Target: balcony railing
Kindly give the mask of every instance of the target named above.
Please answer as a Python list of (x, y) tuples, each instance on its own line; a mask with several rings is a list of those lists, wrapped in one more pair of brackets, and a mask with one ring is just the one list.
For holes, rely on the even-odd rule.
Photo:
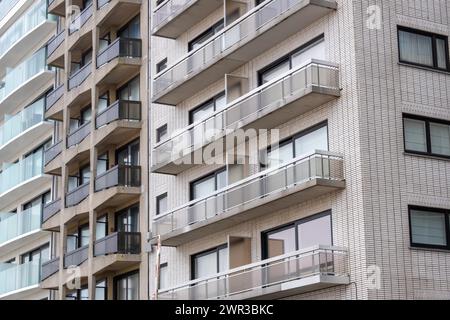
[(64, 84), (61, 84), (47, 95), (46, 98), (46, 111), (48, 111), (52, 106), (56, 104), (57, 101), (63, 97), (64, 93)]
[(116, 121), (120, 120), (139, 121), (141, 120), (141, 102), (137, 101), (118, 100), (104, 110), (99, 113), (96, 118), (96, 127), (97, 129), (110, 123)]
[(6, 166), (4, 163), (4, 168), (0, 175), (0, 195), (31, 179), (35, 177), (43, 174), (43, 152), (37, 152), (28, 156), (22, 160), (16, 163)]
[(88, 259), (88, 250), (89, 246), (87, 245), (86, 245), (70, 252), (64, 254), (64, 268), (68, 268), (72, 266), (78, 266), (80, 265)]
[(44, 105), (45, 101), (44, 99), (40, 99), (17, 114), (5, 121), (4, 123), (0, 128), (0, 147), (6, 144), (26, 131), (36, 125), (44, 121)]
[(140, 39), (124, 38), (118, 38), (109, 45), (109, 46), (103, 49), (97, 56), (97, 68), (101, 67), (102, 65), (106, 64), (116, 58), (122, 57), (135, 58), (140, 58), (142, 55), (142, 43)]
[(233, 269), (208, 277), (194, 280), (170, 289), (159, 290), (158, 298), (176, 300), (199, 300), (233, 298), (240, 294), (255, 298), (270, 293), (276, 293), (282, 291), (282, 284), (319, 275), (324, 275), (328, 278), (337, 277), (348, 277), (348, 254), (345, 248), (322, 246), (316, 246), (311, 248), (304, 249)]
[(88, 182), (84, 184), (79, 186), (73, 190), (68, 192), (66, 195), (66, 207), (72, 207), (79, 204), (80, 203), (89, 196), (89, 189), (90, 183)]
[(97, 0), (97, 9), (100, 10), (104, 5), (108, 4), (111, 0)]
[(93, 13), (93, 3), (90, 3), (84, 10), (80, 12), (80, 14), (73, 19), (69, 26), (69, 35), (73, 34), (74, 33), (83, 27), (84, 24), (92, 17)]
[(42, 222), (46, 222), (48, 220), (52, 217), (56, 215), (57, 213), (61, 211), (61, 199), (57, 199), (52, 202), (45, 205), (43, 211), (42, 218)]
[(138, 232), (116, 232), (96, 241), (94, 245), (94, 256), (101, 256), (111, 254), (141, 254), (141, 234)]
[(36, 285), (38, 285), (40, 276), (40, 262), (33, 262), (35, 261), (21, 264), (5, 263), (0, 263), (0, 295), (6, 294), (10, 292)]
[(0, 20), (2, 20), (14, 7), (19, 1), (20, 0), (4, 0), (0, 2)]
[(339, 95), (339, 67), (332, 63), (316, 60), (312, 60), (293, 69), (237, 99), (229, 103), (226, 108), (213, 114), (205, 119), (192, 124), (174, 135), (169, 139), (158, 144), (153, 151), (153, 165), (161, 165), (180, 158), (197, 147), (201, 147), (233, 130), (241, 127), (269, 113), (268, 109), (277, 106), (281, 108), (291, 102), (297, 97), (300, 98), (308, 89), (318, 88), (324, 93)]
[(190, 5), (197, 0), (169, 0), (157, 7), (153, 14), (153, 29), (157, 29), (166, 22), (168, 18), (177, 14), (182, 11)]
[(60, 141), (52, 145), (52, 146), (45, 150), (45, 160), (44, 164), (46, 165), (56, 158), (56, 157), (62, 153), (62, 140), (60, 140)]
[(4, 213), (0, 214), (0, 245), (11, 240), (19, 237), (28, 233), (39, 230), (41, 223), (42, 205), (37, 205), (18, 213)]
[(58, 257), (55, 258), (50, 260), (43, 263), (41, 269), (41, 278), (40, 280), (42, 281), (48, 278), (59, 271), (59, 266), (60, 258)]
[(272, 169), (266, 170), (242, 180), (223, 189), (215, 192), (208, 196), (194, 200), (180, 207), (163, 214), (159, 215), (154, 218), (155, 230), (156, 234), (164, 235), (202, 221), (206, 221), (219, 215), (229, 212), (231, 209), (238, 208), (243, 205), (250, 207), (252, 203), (256, 203), (267, 197), (279, 194), (283, 197), (283, 191), (295, 188), (298, 185), (305, 183), (314, 179), (321, 179), (335, 181), (343, 181), (343, 160), (342, 156), (323, 151), (317, 151), (314, 154), (297, 158), (288, 163)]
[(89, 136), (90, 132), (91, 132), (90, 121), (88, 121), (69, 134), (67, 138), (67, 147), (69, 148), (73, 146), (77, 145), (82, 142), (85, 138)]
[(72, 74), (70, 76), (68, 80), (68, 89), (71, 90), (79, 86), (88, 78), (92, 71), (91, 69), (92, 63), (91, 61), (85, 65), (81, 68)]
[(154, 77), (154, 96), (158, 95), (165, 90), (176, 83), (183, 81), (190, 75), (200, 71), (217, 59), (227, 50), (242, 42), (252, 38), (252, 35), (256, 34), (259, 30), (272, 21), (286, 12), (299, 5), (304, 0), (274, 0), (270, 1), (265, 1), (245, 14), (208, 40), (196, 49), (191, 51), (177, 62)]
[(47, 57), (51, 56), (56, 50), (64, 41), (65, 37), (65, 30), (62, 30), (50, 40), (47, 45)]
[(118, 165), (96, 177), (95, 182), (95, 192), (98, 192), (108, 188), (119, 186), (126, 187), (141, 187), (141, 166), (136, 166)]

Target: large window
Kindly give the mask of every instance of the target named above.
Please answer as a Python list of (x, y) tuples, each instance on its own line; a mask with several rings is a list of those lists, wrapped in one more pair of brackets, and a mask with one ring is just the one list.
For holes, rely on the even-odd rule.
[(450, 157), (450, 122), (440, 120), (424, 118), (419, 116), (408, 115), (404, 115), (404, 135), (405, 151), (420, 154), (444, 157)]
[(114, 290), (115, 300), (139, 300), (139, 277), (138, 270), (130, 273), (123, 275), (114, 278)]
[(104, 280), (101, 280), (96, 283), (95, 294), (95, 300), (108, 300), (107, 297), (107, 284), (106, 279), (102, 279)]
[(135, 205), (120, 211), (116, 213), (116, 231), (121, 232), (138, 232), (139, 230), (139, 205), (137, 204)]
[(400, 62), (421, 66), (442, 70), (449, 70), (450, 68), (449, 62), (448, 41), (448, 37), (412, 29), (401, 27), (398, 28), (399, 48), (399, 54)]
[(226, 106), (226, 102), (225, 93), (223, 92), (197, 107), (189, 112), (189, 124), (191, 124), (208, 117), (212, 115), (215, 111), (223, 110)]
[(227, 174), (226, 167), (193, 182), (191, 182), (190, 189), (190, 199), (193, 200), (201, 198), (209, 195), (213, 193), (218, 190), (225, 188), (227, 185)]
[(163, 193), (156, 198), (156, 215), (162, 214), (166, 212), (167, 212), (168, 206), (168, 202), (167, 204), (168, 197), (167, 193)]
[(67, 235), (67, 252), (70, 252), (82, 247), (87, 246), (89, 243), (89, 224), (85, 224), (81, 226), (73, 233)]
[(139, 140), (136, 140), (132, 142), (117, 150), (116, 154), (116, 158), (117, 164), (121, 165), (134, 166), (139, 166), (140, 160), (139, 144)]
[(116, 94), (118, 100), (133, 101), (139, 101), (140, 99), (140, 80), (139, 76), (137, 76), (118, 89)]
[(116, 33), (118, 38), (124, 37), (122, 38), (140, 39), (140, 17), (139, 15), (135, 17)]
[(192, 273), (191, 276), (193, 280), (214, 275), (218, 273), (226, 271), (228, 268), (228, 249), (227, 245), (223, 245), (201, 253), (196, 254), (191, 257), (191, 269)]
[(428, 208), (411, 206), (409, 208), (410, 230), (410, 234), (411, 246), (416, 247), (450, 249), (450, 218), (449, 220), (450, 210)]
[(66, 294), (66, 300), (89, 300), (88, 287), (86, 286), (82, 286), (82, 288), (70, 292)]
[(262, 233), (262, 241), (263, 259), (266, 259), (282, 255), (288, 253), (318, 245), (332, 245), (332, 233), (331, 212), (328, 211), (323, 213), (297, 221), (293, 223), (267, 231)]
[(50, 258), (50, 251), (49, 244), (45, 244), (45, 245), (21, 255), (21, 262), (22, 264), (26, 263), (31, 262), (41, 263), (49, 260)]
[(191, 51), (199, 47), (209, 39), (219, 32), (224, 28), (224, 20), (222, 19), (211, 27), (195, 38), (188, 43), (188, 50)]

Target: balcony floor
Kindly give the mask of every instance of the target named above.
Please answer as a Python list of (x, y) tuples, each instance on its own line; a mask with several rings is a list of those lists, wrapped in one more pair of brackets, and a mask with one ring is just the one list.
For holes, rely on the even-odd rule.
[(99, 146), (100, 144), (105, 145), (120, 145), (125, 142), (129, 141), (135, 137), (139, 136), (142, 125), (141, 121), (118, 120), (112, 122), (105, 126), (99, 128), (95, 130), (94, 139), (94, 145)]
[(100, 87), (109, 85), (113, 85), (122, 83), (132, 78), (139, 73), (141, 66), (142, 62), (141, 58), (136, 58), (118, 57), (96, 69), (95, 77), (96, 77), (95, 83)]
[(93, 273), (97, 274), (105, 272), (111, 272), (123, 270), (138, 264), (141, 262), (141, 256), (138, 254), (112, 254), (110, 255), (100, 256), (94, 257), (93, 262)]
[(33, 243), (42, 238), (48, 236), (48, 233), (40, 229), (36, 229), (27, 233), (20, 235), (5, 242), (0, 244), (0, 251), (2, 255), (6, 255), (12, 252), (14, 252), (21, 248), (21, 247), (31, 243)]
[(141, 5), (142, 0), (111, 0), (111, 1), (98, 10), (96, 20), (97, 20), (96, 25), (100, 27), (101, 31), (110, 29), (114, 27), (118, 27), (125, 23), (130, 19), (139, 13)]
[(101, 210), (108, 207), (116, 207), (133, 200), (138, 200), (141, 194), (141, 187), (130, 187), (116, 186), (111, 188), (100, 191), (93, 194), (93, 199), (92, 201), (94, 210)]

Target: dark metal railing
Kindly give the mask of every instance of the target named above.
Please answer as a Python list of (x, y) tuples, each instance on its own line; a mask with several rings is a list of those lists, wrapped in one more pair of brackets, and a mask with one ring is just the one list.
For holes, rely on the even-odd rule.
[(60, 142), (57, 142), (45, 150), (44, 159), (45, 157), (44, 164), (45, 165), (46, 165), (58, 156), (62, 151), (62, 140), (58, 141)]
[(100, 256), (110, 254), (141, 254), (141, 233), (137, 232), (116, 232), (96, 241), (94, 245), (94, 256)]
[(88, 62), (88, 63), (78, 70), (71, 75), (70, 76), (68, 82), (68, 89), (71, 90), (79, 86), (88, 78), (92, 71), (91, 68), (92, 62)]
[(56, 103), (64, 94), (64, 84), (62, 84), (56, 88), (52, 91), (46, 96), (46, 111), (48, 111), (52, 106), (56, 104)]
[(43, 263), (42, 262), (41, 271), (41, 281), (42, 281), (48, 278), (59, 271), (59, 264), (60, 258), (58, 257), (55, 258), (50, 260)]
[(76, 17), (73, 19), (69, 26), (69, 35), (70, 35), (79, 30), (89, 19), (93, 14), (93, 4), (91, 3)]
[(67, 140), (67, 148), (71, 147), (80, 143), (90, 134), (91, 130), (90, 125), (90, 120), (79, 127), (73, 132), (68, 135)]
[(43, 209), (42, 220), (42, 222), (45, 222), (55, 215), (59, 212), (61, 211), (61, 199), (57, 199), (52, 202), (45, 205)]
[(110, 2), (110, 0), (97, 0), (97, 8), (98, 10), (102, 8), (102, 7)]
[(142, 43), (140, 39), (124, 38), (118, 38), (114, 41), (107, 47), (97, 54), (97, 68), (109, 62), (114, 59), (119, 57), (123, 57), (140, 58), (142, 55)]
[(141, 166), (136, 166), (118, 165), (96, 177), (95, 182), (95, 192), (101, 191), (105, 189), (117, 186), (130, 187), (141, 187)]
[(121, 120), (130, 120), (141, 121), (141, 102), (137, 101), (118, 100), (104, 110), (99, 113), (96, 118), (96, 128), (99, 128), (110, 123), (114, 121)]
[(47, 57), (48, 57), (53, 53), (54, 53), (59, 46), (64, 42), (65, 36), (65, 31), (64, 29), (62, 30), (52, 38), (49, 41), (47, 45)]
[(64, 254), (64, 268), (67, 268), (71, 266), (78, 266), (88, 259), (88, 249), (89, 247), (90, 246), (86, 245), (70, 252)]
[(78, 204), (89, 196), (89, 187), (90, 183), (88, 182), (84, 184), (79, 186), (66, 194), (66, 207), (70, 207), (74, 206)]

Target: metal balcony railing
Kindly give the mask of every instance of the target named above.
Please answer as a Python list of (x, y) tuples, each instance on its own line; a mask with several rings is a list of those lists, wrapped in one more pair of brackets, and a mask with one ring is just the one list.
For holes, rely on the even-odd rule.
[(260, 201), (264, 198), (278, 194), (282, 196), (285, 191), (317, 178), (333, 181), (344, 181), (343, 166), (343, 157), (326, 151), (317, 151), (313, 154), (297, 158), (288, 163), (272, 169), (266, 170), (242, 180), (223, 189), (217, 191), (206, 197), (194, 200), (178, 208), (154, 217), (155, 234), (164, 235), (202, 221), (206, 221), (240, 206), (245, 205), (249, 207), (252, 202)]
[(42, 262), (41, 271), (41, 275), (40, 280), (42, 281), (48, 278), (59, 271), (59, 266), (60, 258), (58, 257), (55, 258), (50, 260), (43, 263)]
[(79, 86), (89, 77), (92, 72), (91, 67), (92, 66), (92, 62), (91, 61), (78, 70), (71, 75), (70, 76), (68, 80), (68, 89), (71, 90)]
[(168, 0), (163, 3), (156, 8), (153, 14), (153, 25), (152, 29), (157, 29), (166, 22), (169, 17), (174, 16), (198, 0)]
[(96, 241), (94, 245), (94, 256), (99, 256), (111, 254), (141, 254), (141, 234), (138, 232), (116, 232)]
[(90, 183), (88, 182), (84, 184), (79, 186), (66, 194), (66, 207), (71, 207), (79, 204), (80, 203), (89, 196), (89, 189)]
[(73, 266), (78, 266), (80, 265), (88, 259), (88, 249), (89, 247), (90, 246), (86, 245), (70, 252), (64, 254), (64, 268), (67, 268)]
[(281, 284), (318, 275), (325, 275), (329, 277), (337, 277), (348, 276), (348, 253), (346, 248), (319, 245), (314, 247), (301, 250), (233, 269), (207, 277), (190, 281), (179, 286), (168, 289), (159, 290), (158, 299), (183, 300), (198, 300), (232, 298), (237, 295), (245, 293), (249, 297), (257, 297), (265, 292), (270, 291), (274, 292), (281, 291)]
[(84, 10), (80, 12), (80, 14), (73, 19), (69, 26), (69, 35), (70, 35), (77, 31), (92, 17), (93, 13), (93, 3), (90, 3)]
[(39, 230), (41, 225), (42, 205), (35, 205), (35, 206), (18, 213), (0, 213), (0, 245), (7, 242), (31, 232)]
[(65, 30), (63, 29), (56, 35), (50, 39), (47, 45), (47, 57), (50, 57), (56, 50), (64, 41), (65, 37)]
[(69, 134), (67, 138), (67, 148), (77, 145), (83, 141), (91, 132), (90, 121), (88, 121)]
[(313, 59), (293, 69), (231, 102), (225, 108), (198, 122), (192, 124), (178, 132), (168, 139), (156, 145), (153, 151), (153, 165), (161, 165), (178, 159), (197, 148), (223, 136), (227, 133), (242, 126), (267, 114), (266, 110), (277, 105), (281, 108), (296, 98), (301, 98), (306, 91), (311, 88), (318, 88), (324, 93), (339, 95), (340, 88), (339, 83), (339, 67), (333, 63)]
[(46, 165), (56, 158), (56, 157), (62, 153), (62, 140), (58, 141), (60, 142), (57, 142), (44, 151), (46, 152), (45, 153), (44, 158), (45, 158), (44, 165)]
[(97, 54), (97, 68), (101, 67), (102, 65), (106, 64), (114, 59), (119, 57), (140, 58), (142, 55), (142, 42), (140, 39), (124, 38), (118, 38)]
[(61, 211), (61, 207), (62, 203), (61, 199), (59, 199), (52, 201), (52, 202), (45, 205), (43, 211), (42, 218), (42, 222), (44, 223), (59, 212)]
[(95, 182), (95, 192), (98, 192), (108, 188), (119, 186), (128, 187), (141, 187), (141, 166), (136, 166), (118, 165), (96, 177)]
[(21, 264), (5, 263), (0, 263), (0, 295), (33, 286), (38, 285), (40, 276), (40, 262), (31, 261), (33, 262), (29, 262)]
[(48, 111), (52, 106), (56, 104), (57, 101), (63, 97), (64, 93), (64, 84), (61, 84), (52, 91), (46, 96), (46, 111)]
[(108, 4), (111, 0), (97, 0), (97, 9), (100, 10), (104, 5)]
[(97, 129), (112, 122), (119, 120), (140, 121), (141, 119), (141, 102), (137, 101), (118, 100), (99, 113), (96, 118), (96, 127)]

